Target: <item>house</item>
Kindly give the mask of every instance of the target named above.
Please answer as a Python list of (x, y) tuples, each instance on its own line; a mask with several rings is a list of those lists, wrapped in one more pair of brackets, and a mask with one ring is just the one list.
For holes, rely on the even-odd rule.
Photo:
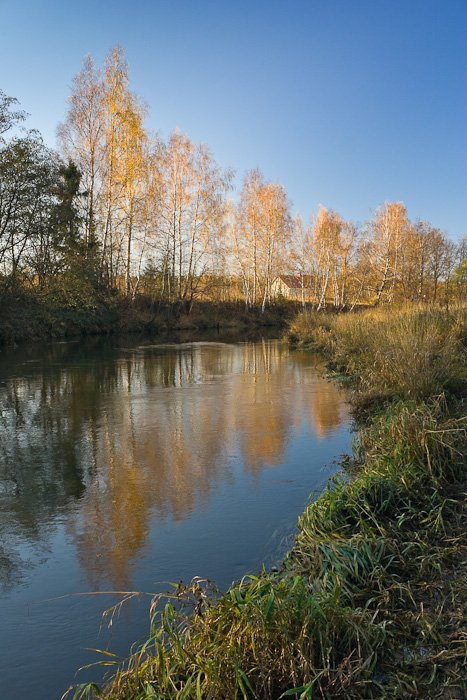
[(312, 291), (311, 289), (312, 279), (310, 275), (279, 275), (273, 282), (271, 286), (271, 294), (273, 298), (281, 297), (292, 300), (305, 301), (310, 301), (312, 298)]

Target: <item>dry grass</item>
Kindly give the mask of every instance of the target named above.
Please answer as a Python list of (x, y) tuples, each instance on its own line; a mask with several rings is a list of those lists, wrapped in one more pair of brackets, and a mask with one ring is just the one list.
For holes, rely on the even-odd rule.
[(292, 341), (311, 346), (324, 352), (334, 369), (357, 380), (360, 393), (368, 399), (379, 397), (385, 399), (396, 397), (401, 399), (424, 400), (445, 392), (461, 395), (467, 384), (466, 354), (467, 342), (467, 318), (466, 309), (461, 307), (450, 311), (420, 307), (407, 307), (396, 310), (378, 308), (361, 312), (336, 315), (307, 312), (298, 316), (291, 325), (289, 335)]

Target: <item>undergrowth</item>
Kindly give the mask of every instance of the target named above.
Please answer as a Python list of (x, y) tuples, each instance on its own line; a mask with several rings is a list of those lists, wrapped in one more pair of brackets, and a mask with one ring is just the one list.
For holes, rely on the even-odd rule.
[(208, 582), (199, 580), (152, 600), (150, 637), (101, 687), (91, 683), (69, 691), (73, 698), (104, 698), (108, 700), (201, 700), (305, 698), (445, 698), (465, 698), (466, 629), (462, 622), (467, 579), (465, 568), (465, 514), (463, 507), (467, 445), (467, 419), (465, 415), (466, 329), (464, 312), (438, 312), (413, 309), (390, 313), (381, 310), (340, 316), (304, 314), (291, 325), (291, 338), (322, 350), (333, 370), (352, 378), (354, 404), (365, 411), (366, 425), (360, 432), (352, 470), (335, 477), (317, 500), (310, 503), (300, 518), (295, 542), (279, 572), (246, 577), (221, 596), (212, 590)]

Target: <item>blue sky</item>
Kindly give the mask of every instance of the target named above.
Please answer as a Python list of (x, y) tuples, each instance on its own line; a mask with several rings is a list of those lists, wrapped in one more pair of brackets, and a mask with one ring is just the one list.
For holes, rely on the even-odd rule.
[(0, 88), (17, 98), (30, 114), (29, 125), (40, 129), (49, 145), (55, 145), (55, 127), (65, 114), (70, 82), (88, 52), (99, 62), (116, 43), (124, 47), (130, 67), (131, 86), (150, 105), (149, 127), (166, 135), (177, 125), (196, 141), (208, 141), (219, 164), (235, 169), (239, 183), (246, 169), (260, 166), (266, 178), (284, 183), (294, 207), (306, 219), (321, 204), (338, 210), (344, 217), (363, 222), (382, 201), (405, 201), (411, 217), (427, 219), (456, 239), (467, 232), (467, 0), (131, 0), (0, 0)]

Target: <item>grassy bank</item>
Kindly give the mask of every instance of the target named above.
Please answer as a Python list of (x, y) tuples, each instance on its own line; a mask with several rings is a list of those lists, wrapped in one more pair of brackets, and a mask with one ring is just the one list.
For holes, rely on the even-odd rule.
[(92, 303), (81, 303), (77, 306), (65, 302), (60, 298), (56, 299), (49, 294), (39, 295), (37, 291), (33, 293), (26, 289), (20, 289), (16, 292), (0, 298), (0, 345), (10, 346), (24, 342), (33, 342), (42, 340), (106, 334), (127, 334), (132, 333), (150, 335), (180, 330), (199, 331), (212, 328), (228, 328), (240, 331), (270, 326), (283, 328), (296, 312), (297, 305), (293, 303), (278, 304), (261, 312), (260, 308), (246, 309), (242, 302), (207, 302), (197, 301), (189, 312), (183, 305), (177, 304), (170, 305), (154, 303), (148, 298), (141, 296), (131, 303), (124, 298), (107, 294), (92, 299)]
[(221, 596), (212, 595), (206, 582), (196, 580), (189, 588), (176, 587), (171, 598), (155, 598), (151, 610), (151, 637), (101, 689), (90, 684), (75, 691), (74, 697), (105, 698), (109, 700), (257, 698), (261, 700), (284, 698), (463, 698), (466, 631), (462, 625), (466, 586), (463, 498), (467, 447), (467, 422), (465, 409), (467, 332), (464, 311), (440, 312), (411, 309), (398, 312), (375, 311), (335, 316), (309, 313), (300, 316), (290, 325), (289, 340), (321, 350), (331, 369), (351, 384), (352, 400), (363, 421), (353, 461), (300, 516), (295, 543), (279, 571), (246, 578)]

